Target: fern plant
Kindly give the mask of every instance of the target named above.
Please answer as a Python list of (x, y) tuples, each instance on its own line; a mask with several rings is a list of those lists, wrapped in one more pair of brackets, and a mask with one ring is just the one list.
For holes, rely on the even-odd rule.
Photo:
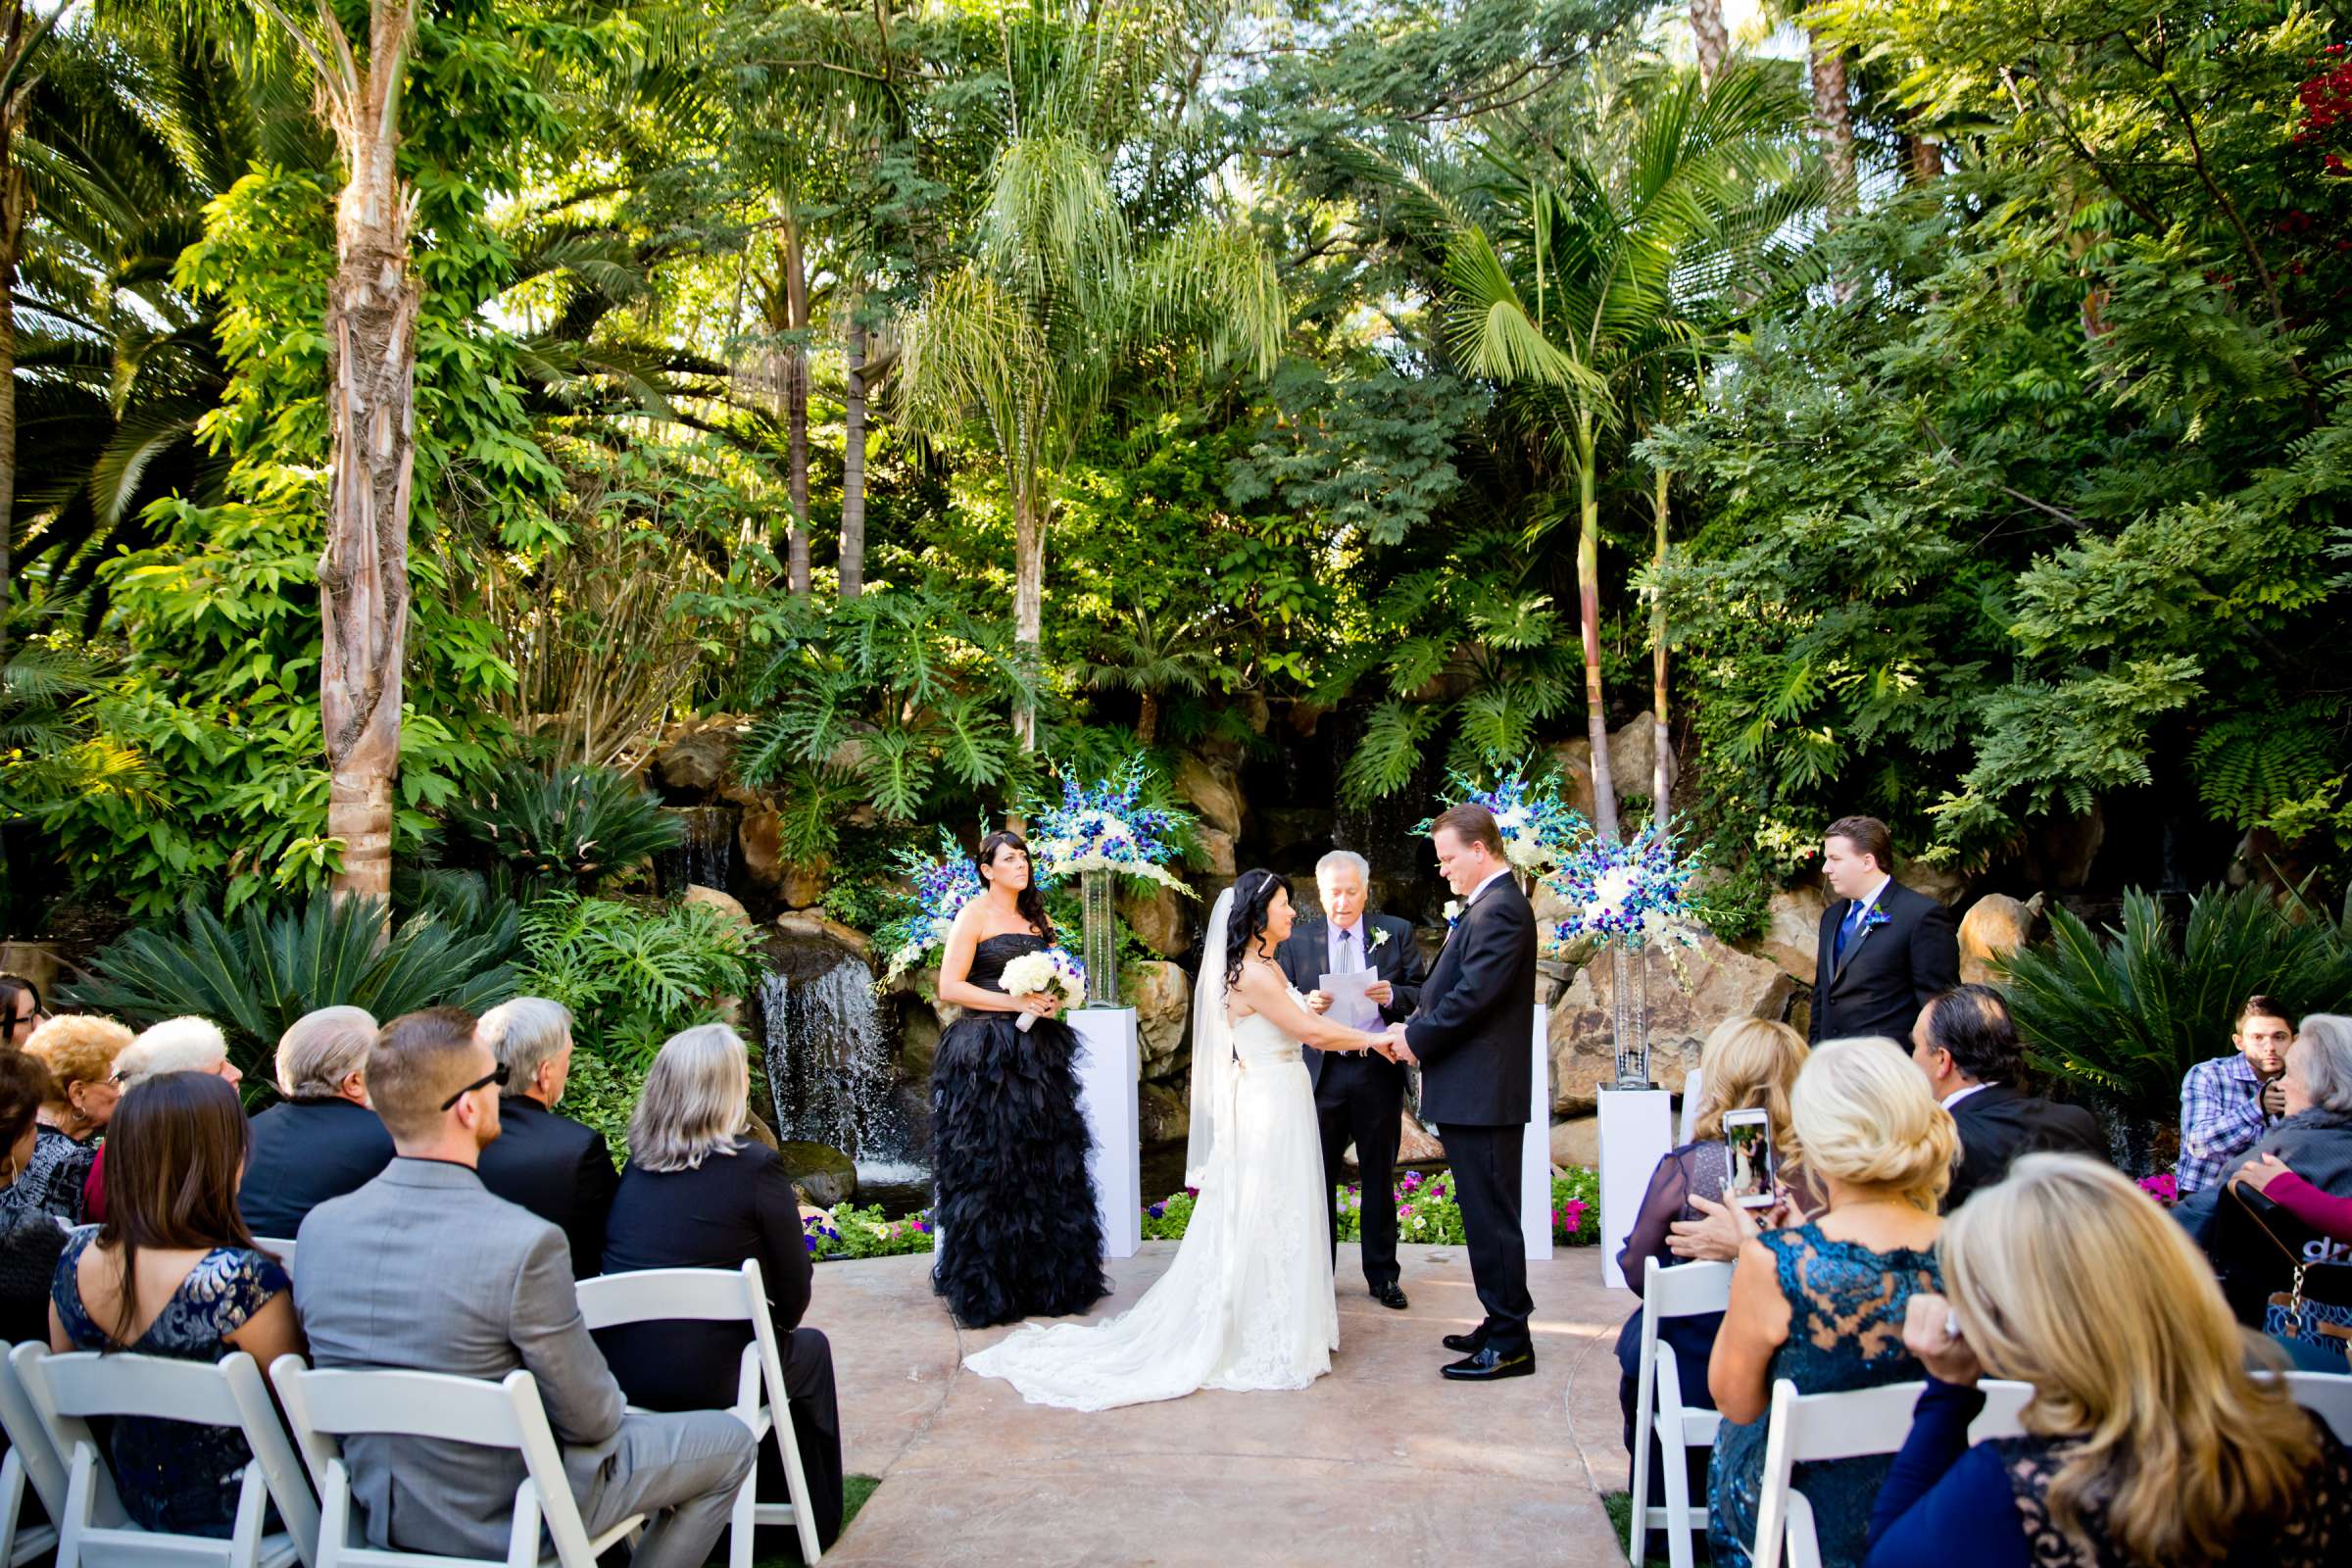
[(503, 766), (484, 791), (453, 808), (447, 823), (459, 841), (471, 845), (503, 872), (517, 896), (553, 888), (590, 894), (644, 862), (650, 856), (682, 842), (682, 826), (662, 809), (658, 798), (612, 768), (567, 765), (550, 777), (523, 761)]
[(2031, 1060), (2052, 1078), (2110, 1095), (2132, 1112), (2167, 1120), (2177, 1113), (2180, 1080), (2193, 1062), (2228, 1052), (2237, 1010), (2249, 995), (2265, 993), (2293, 1015), (2352, 1008), (2352, 927), (2292, 892), (2281, 899), (2252, 887), (2233, 891), (2209, 890), (2193, 898), (2185, 924), (2178, 932), (2155, 898), (2135, 890), (2126, 894), (2122, 924), (2099, 934), (2063, 907), (2051, 910), (2052, 939), (2047, 946), (2020, 949), (2006, 960), (2007, 992)]
[(185, 909), (182, 929), (139, 928), (95, 956), (86, 979), (60, 993), (70, 1005), (114, 1015), (137, 1027), (187, 1013), (212, 1018), (229, 1038), (233, 1059), (257, 1082), (282, 1032), (306, 1012), (328, 1005), (357, 1005), (383, 1019), (431, 1005), (454, 1005), (476, 1011), (514, 995), (521, 918), (513, 906), (501, 906), (468, 924), (432, 910), (413, 915), (386, 932), (383, 901), (360, 898), (336, 901), (321, 893), (297, 909), (267, 910), (252, 903), (237, 910), (233, 924), (198, 905)]
[(530, 993), (560, 1002), (573, 1012), (575, 1042), (619, 1066), (642, 1069), (671, 1033), (721, 1018), (724, 1004), (747, 997), (759, 982), (760, 969), (751, 932), (740, 921), (706, 905), (662, 905), (558, 893), (531, 906), (522, 921), (523, 986)]

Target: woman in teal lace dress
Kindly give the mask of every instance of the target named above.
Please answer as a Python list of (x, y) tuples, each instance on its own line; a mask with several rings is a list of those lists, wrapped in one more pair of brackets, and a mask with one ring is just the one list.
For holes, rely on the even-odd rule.
[[(1948, 1185), (1958, 1143), (1953, 1123), (1906, 1055), (1884, 1040), (1831, 1042), (1813, 1053), (1796, 1080), (1790, 1110), (1807, 1170), (1827, 1198), (1827, 1208), (1812, 1220), (1760, 1234), (1744, 1244), (1735, 1269), (1729, 1308), (1709, 1365), (1709, 1386), (1722, 1415), (1709, 1475), (1709, 1543), (1715, 1564), (1746, 1564), (1753, 1542), (1773, 1383), (1786, 1377), (1807, 1395), (1917, 1380), (1923, 1373), (1902, 1343), (1907, 1304), (1912, 1295), (1941, 1290), (1936, 1256), (1938, 1200)], [(1794, 1484), (1811, 1500), (1826, 1568), (1848, 1568), (1862, 1561), (1873, 1497), (1886, 1475), (1888, 1458), (1868, 1457), (1796, 1467)]]
[[(178, 1072), (149, 1078), (126, 1092), (110, 1127), (110, 1200), (106, 1223), (75, 1230), (58, 1261), (49, 1296), (51, 1350), (122, 1351), (210, 1362), (243, 1349), (266, 1369), (276, 1356), (303, 1348), (285, 1267), (256, 1247), (238, 1213), (237, 1191), (251, 1136), (232, 1085), (211, 1074)], [(235, 1430), (145, 1417), (122, 1417), (111, 1423), (110, 1453), (122, 1501), (133, 1521), (146, 1529), (223, 1538), (231, 1534), (249, 1448)]]

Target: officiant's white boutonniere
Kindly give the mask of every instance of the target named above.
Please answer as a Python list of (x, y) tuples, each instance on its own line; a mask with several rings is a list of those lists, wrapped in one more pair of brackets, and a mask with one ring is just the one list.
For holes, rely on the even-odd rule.
[(1446, 902), (1443, 912), (1449, 930), (1457, 924), (1462, 912), (1462, 904), (1457, 898)]
[(1380, 948), (1389, 940), (1390, 932), (1385, 928), (1375, 928), (1369, 944), (1369, 950), (1376, 951)]

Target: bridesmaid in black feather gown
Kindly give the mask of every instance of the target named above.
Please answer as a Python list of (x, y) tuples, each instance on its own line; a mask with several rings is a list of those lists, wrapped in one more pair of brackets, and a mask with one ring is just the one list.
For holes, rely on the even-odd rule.
[[(954, 921), (942, 963), (939, 998), (966, 1009), (940, 1041), (933, 1072), (933, 1128), (937, 1229), (943, 1239), (933, 1271), (934, 1286), (960, 1324), (972, 1328), (1085, 1311), (1107, 1292), (1094, 1185), (1087, 1169), (1088, 1136), (1071, 1064), (1078, 1039), (1045, 998), (1010, 998), (999, 979), (1011, 959), (1052, 945), (1052, 927), (1032, 882), (1028, 847), (1015, 833), (989, 834), (974, 858), (985, 890)], [(1023, 1012), (1037, 1015), (1027, 1033), (1016, 1026)]]

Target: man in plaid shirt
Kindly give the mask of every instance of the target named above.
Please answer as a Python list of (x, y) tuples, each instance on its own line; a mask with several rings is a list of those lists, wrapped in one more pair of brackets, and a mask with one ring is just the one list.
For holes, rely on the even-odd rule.
[(2293, 1025), (2268, 998), (2256, 995), (2242, 1007), (2235, 1037), (2236, 1054), (2196, 1063), (2184, 1077), (2181, 1093), (2180, 1147), (2176, 1185), (2181, 1199), (2215, 1184), (2233, 1161), (2253, 1149), (2284, 1106), (2280, 1083), (2284, 1054), (2293, 1038)]

